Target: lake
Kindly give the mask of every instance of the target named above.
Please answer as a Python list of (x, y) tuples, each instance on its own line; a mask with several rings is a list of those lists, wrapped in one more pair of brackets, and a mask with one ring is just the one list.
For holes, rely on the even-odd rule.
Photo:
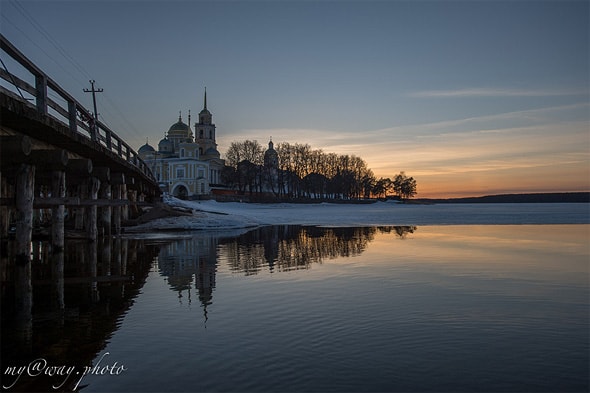
[[(65, 256), (63, 285), (57, 285), (44, 243), (33, 244), (33, 302), (30, 319), (14, 317), (14, 291), (3, 278), (2, 384), (14, 391), (82, 388), (82, 392), (292, 391), (358, 392), (431, 391), (507, 392), (522, 391), (589, 391), (589, 291), (590, 224), (550, 225), (445, 225), (352, 227), (277, 226), (221, 232), (197, 231), (113, 239), (92, 247), (80, 242), (69, 242)], [(30, 366), (18, 378), (16, 366)], [(11, 269), (4, 269), (3, 277), (11, 277)], [(38, 358), (41, 365), (29, 365)]]

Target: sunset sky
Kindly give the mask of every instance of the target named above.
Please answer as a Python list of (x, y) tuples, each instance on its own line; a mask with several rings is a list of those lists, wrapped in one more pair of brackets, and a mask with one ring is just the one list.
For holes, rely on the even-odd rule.
[(147, 139), (155, 146), (182, 111), (183, 121), (191, 109), (193, 123), (203, 104), (203, 90), (207, 87), (208, 107), (217, 126), (217, 140), (222, 157), (232, 141), (255, 139), (265, 146), (272, 135), (273, 142), (305, 143), (328, 152), (361, 156), (378, 177), (391, 177), (403, 170), (418, 181), (418, 197), (448, 197), (520, 192), (590, 191), (589, 1), (237, 1), (0, 1), (0, 32), (87, 108), (92, 108), (92, 97), (82, 91), (92, 78), (104, 92), (98, 95), (98, 111), (102, 120), (137, 150)]

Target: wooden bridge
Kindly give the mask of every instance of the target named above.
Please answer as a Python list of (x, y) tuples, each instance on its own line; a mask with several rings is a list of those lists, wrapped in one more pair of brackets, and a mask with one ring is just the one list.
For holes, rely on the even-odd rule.
[(17, 265), (19, 259), (26, 264), (30, 257), (30, 245), (34, 226), (43, 224), (50, 229), (51, 241), (55, 253), (63, 249), (65, 234), (73, 233), (94, 242), (101, 235), (107, 236), (120, 233), (121, 223), (138, 211), (138, 205), (159, 200), (160, 189), (149, 168), (128, 144), (100, 121), (0, 34), (0, 58), (19, 66), (18, 73), (7, 69), (3, 60), (0, 76), (5, 82), (0, 87), (0, 183), (0, 237), (5, 240), (13, 231), (16, 241)]

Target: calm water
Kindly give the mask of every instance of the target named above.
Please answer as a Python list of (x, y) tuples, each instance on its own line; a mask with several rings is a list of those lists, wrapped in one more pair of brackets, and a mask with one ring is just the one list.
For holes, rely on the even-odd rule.
[[(452, 226), (333, 228), (278, 226), (264, 228), (234, 236), (203, 232), (174, 234), (175, 239), (123, 239), (98, 245), (95, 265), (91, 247), (72, 242), (66, 254), (64, 288), (54, 285), (51, 267), (43, 257), (47, 247), (38, 243), (34, 249), (32, 323), (13, 317), (12, 299), (18, 297), (10, 286), (3, 285), (2, 384), (8, 387), (17, 377), (6, 375), (6, 367), (28, 365), (33, 359), (44, 358), (48, 365), (77, 367), (61, 389), (74, 389), (87, 365), (97, 366), (78, 383), (83, 392), (166, 391), (355, 391), (589, 391), (589, 256), (590, 225), (468, 225)], [(64, 377), (22, 376), (10, 390), (17, 391), (62, 384)]]

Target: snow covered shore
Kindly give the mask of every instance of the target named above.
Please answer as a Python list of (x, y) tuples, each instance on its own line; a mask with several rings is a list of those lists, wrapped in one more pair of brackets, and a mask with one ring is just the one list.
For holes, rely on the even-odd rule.
[(126, 228), (126, 232), (145, 232), (163, 230), (216, 230), (237, 229), (271, 225), (358, 226), (432, 225), (544, 224), (590, 224), (590, 205), (583, 203), (525, 204), (451, 204), (429, 205), (408, 205), (391, 202), (379, 202), (371, 204), (332, 204), (328, 203), (306, 204), (266, 204), (206, 201), (185, 201), (170, 197), (164, 201), (170, 206), (192, 210), (192, 214), (161, 218)]

